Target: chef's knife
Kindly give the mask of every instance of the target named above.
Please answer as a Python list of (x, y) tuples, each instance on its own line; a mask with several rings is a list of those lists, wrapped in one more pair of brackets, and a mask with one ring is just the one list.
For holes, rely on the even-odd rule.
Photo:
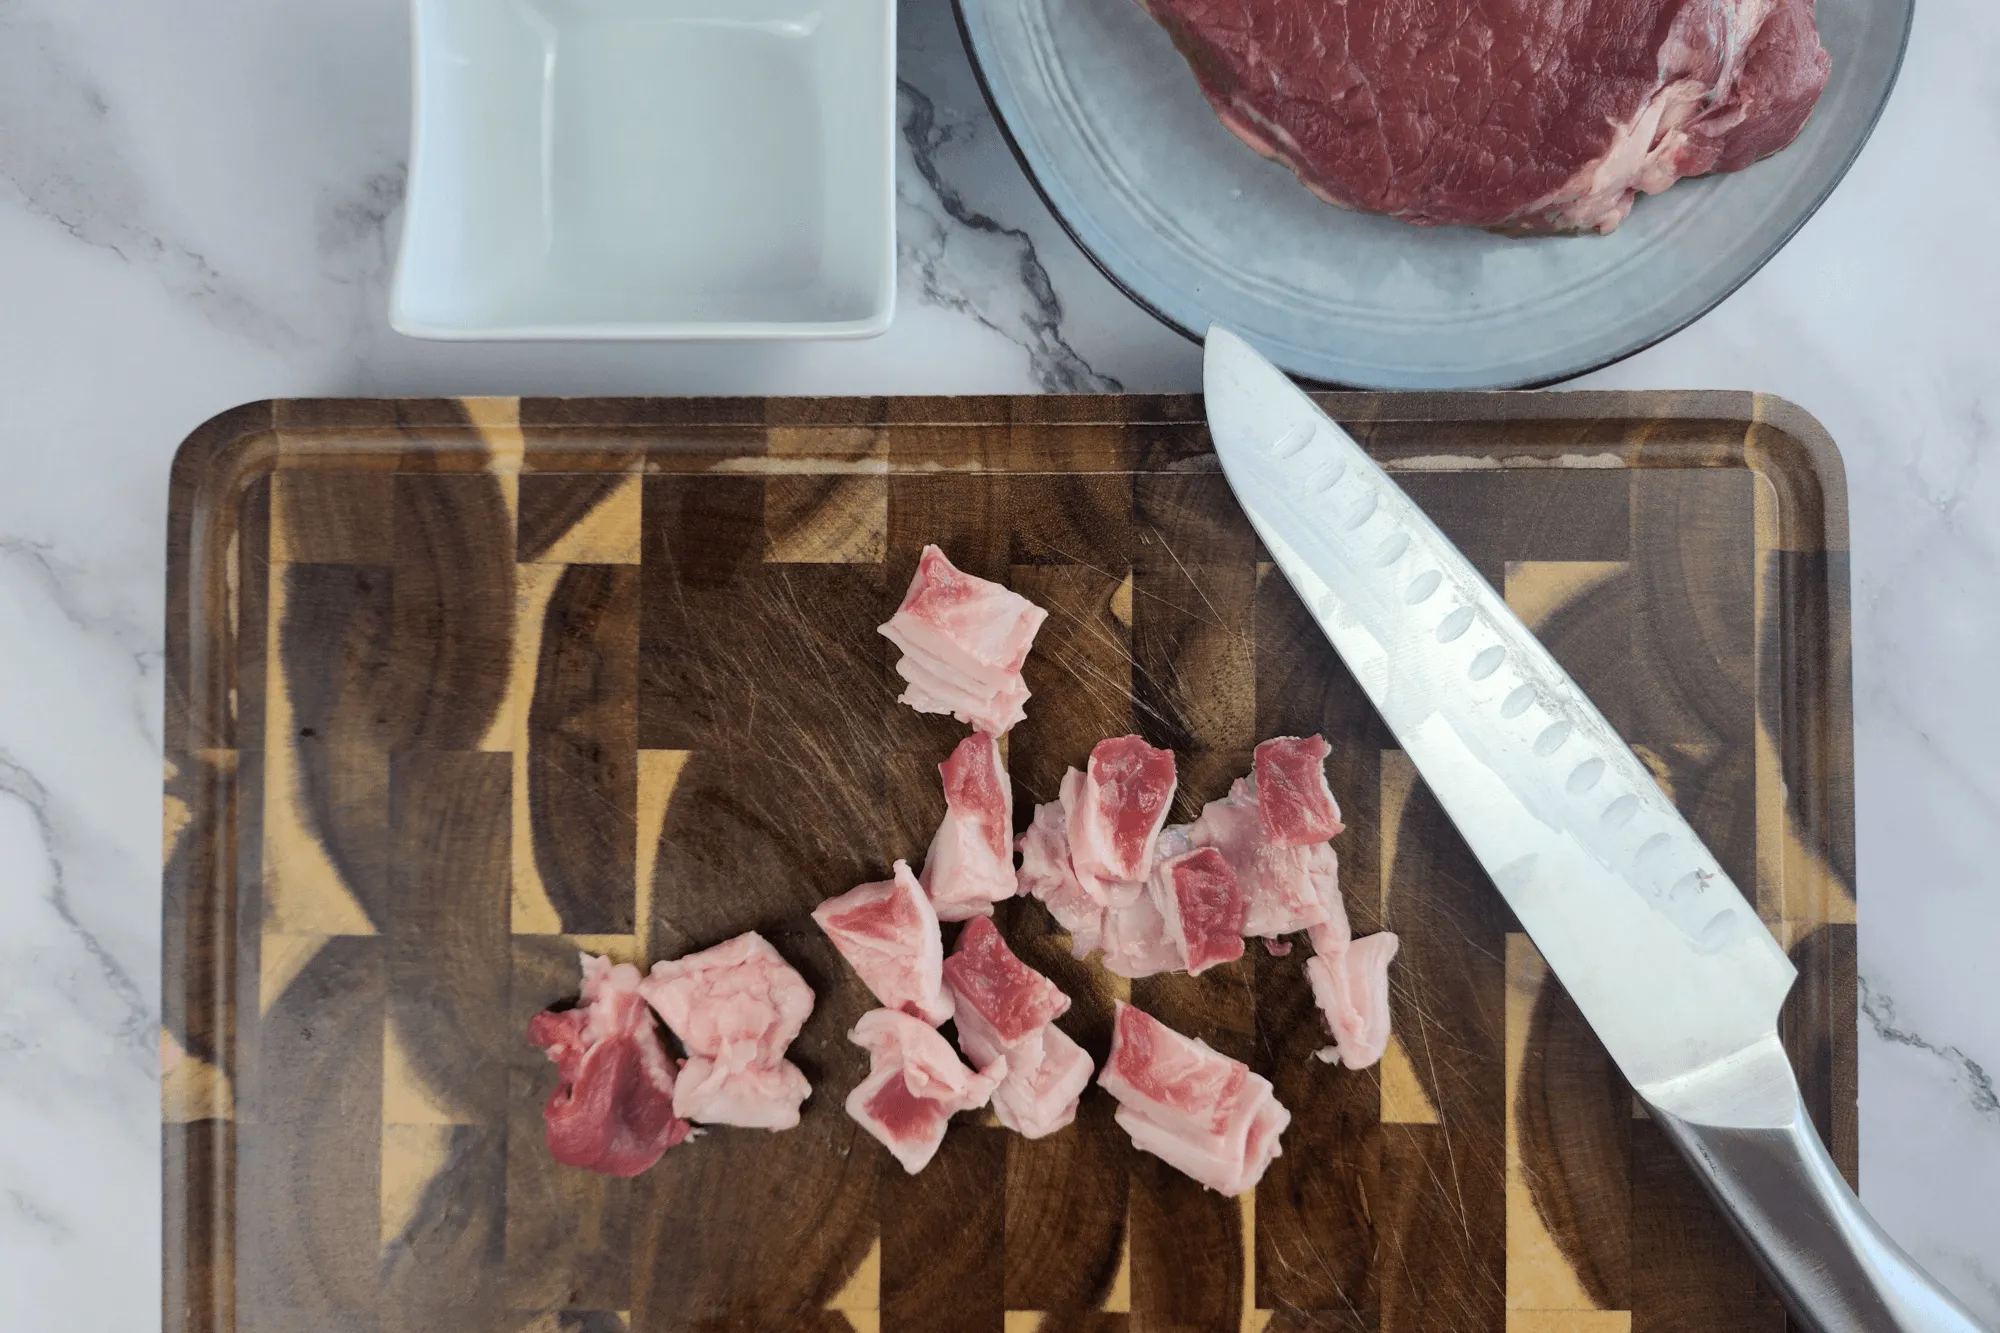
[(1872, 1221), (1836, 1170), (1807, 1116), (1776, 1028), (1779, 1010), (1796, 972), (1741, 893), (1614, 729), (1475, 569), (1386, 473), (1297, 387), (1239, 337), (1217, 327), (1206, 338), (1206, 414), (1223, 471), (1266, 548), (1367, 694), (1628, 1080), (1719, 1202), (1795, 1314), (1824, 1333), (1979, 1333), (1979, 1325)]

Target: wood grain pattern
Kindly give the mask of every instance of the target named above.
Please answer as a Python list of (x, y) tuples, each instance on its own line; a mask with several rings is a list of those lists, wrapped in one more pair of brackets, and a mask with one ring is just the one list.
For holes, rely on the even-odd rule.
[[(1128, 1243), (1129, 1174), (1124, 1150), (1125, 1134), (1113, 1121), (1114, 1106), (1106, 1099), (1085, 1098), (1070, 1130), (1035, 1141), (1008, 1136), (1004, 1235), (1006, 1310), (1043, 1313), (1046, 1327), (1056, 1330), (1098, 1328), (1101, 1313), (1130, 1313), (1131, 1270)], [(995, 917), (1020, 957), (1055, 981), (1073, 1002), (1058, 1024), (1101, 1065), (1111, 1043), (1116, 978), (1070, 956), (1069, 938), (1047, 914), (1031, 903), (1019, 900), (1001, 906)]]
[(1633, 1094), (1527, 936), (1507, 936), (1508, 1158), (1507, 1203), (1508, 1310), (1546, 1313), (1630, 1310), (1631, 1230), (1629, 1173)]
[(636, 700), (639, 611), (638, 566), (581, 563), (565, 567), (546, 604), (526, 729), (529, 824), (540, 884), (564, 932), (624, 935), (634, 931), (632, 898), (604, 893), (604, 886), (633, 884), (636, 863), (638, 763)]
[(1382, 1329), (1485, 1329), (1504, 1322), (1506, 1290), (1504, 1016), (1506, 934), (1519, 928), (1426, 786), (1418, 783), (1402, 809), (1393, 861), (1386, 869), (1388, 889), (1385, 925), (1402, 937), (1393, 996), (1401, 1037), (1425, 1096), (1439, 1115), (1435, 1125), (1401, 1124), (1386, 1127), (1377, 1184), (1388, 1220), (1386, 1242), (1395, 1258), (1379, 1271)]
[[(174, 470), (169, 536), (162, 1123), (166, 1200), (165, 1325), (169, 1330), (906, 1331), (1511, 1330), (1515, 1333), (1781, 1328), (1785, 1316), (1607, 1057), (1230, 501), (1191, 397), (998, 399), (320, 401), (254, 404), (216, 419), (186, 444)], [(1206, 975), (1124, 983), (1068, 956), (1068, 940), (1033, 903), (1003, 905), (1002, 930), (1076, 1000), (1061, 1025), (1100, 1061), (1124, 995), (1253, 1064), (1295, 1114), (1281, 1156), (1254, 1195), (1224, 1200), (1131, 1149), (1096, 1091), (1069, 1130), (1033, 1144), (969, 1115), (927, 1173), (908, 1179), (840, 1109), (866, 1064), (844, 1033), (872, 1001), (805, 916), (814, 903), (921, 851), (942, 810), (935, 766), (962, 729), (898, 706), (892, 650), (876, 635), (929, 540), (1050, 609), (1028, 671), (1030, 715), (1006, 742), (1021, 821), (1100, 736), (1135, 730), (1181, 753), (1180, 817), (1223, 792), (1261, 736), (1325, 731), (1349, 828), (1337, 846), (1356, 930), (1398, 929), (1397, 1038), (1378, 1069), (1343, 1072), (1311, 1059), (1323, 1040), (1299, 962), (1251, 951)], [(1336, 395), (1328, 398), (1601, 704), (1756, 902), (1801, 971), (1782, 1024), (1809, 1106), (1850, 1177), (1856, 1164), (1852, 795), (1844, 498), (1838, 458), (1815, 423), (1784, 403), (1740, 395)], [(520, 1036), (533, 1012), (573, 995), (580, 947), (643, 963), (760, 928), (813, 985), (819, 1005), (793, 1052), (815, 1089), (792, 1133), (710, 1130), (634, 1181), (558, 1167), (540, 1139), (551, 1068)]]

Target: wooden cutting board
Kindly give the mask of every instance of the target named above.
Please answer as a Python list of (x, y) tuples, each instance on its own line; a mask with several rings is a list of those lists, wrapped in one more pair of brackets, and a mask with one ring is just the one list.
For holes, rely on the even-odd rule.
[[(1261, 552), (1219, 474), (1192, 397), (1002, 399), (313, 401), (255, 404), (212, 421), (185, 444), (173, 473), (169, 572), (163, 1084), (168, 1330), (962, 1330), (1487, 1329), (1534, 1333), (1779, 1329), (1786, 1318), (1605, 1056), (1393, 740)], [(922, 852), (942, 808), (935, 768), (961, 729), (897, 706), (891, 648), (877, 636), (927, 541), (1051, 610), (1027, 670), (1034, 697), (1008, 747), (1020, 820), (1101, 737), (1136, 730), (1180, 755), (1179, 819), (1222, 792), (1263, 736), (1325, 731), (1349, 828), (1337, 843), (1356, 931), (1397, 930), (1396, 1043), (1379, 1069), (1343, 1072), (1309, 1058), (1322, 1039), (1298, 955), (1125, 984), (1071, 958), (1035, 903), (1007, 903), (1000, 919), (1014, 946), (1076, 998), (1063, 1025), (1101, 1060), (1115, 994), (1253, 1064), (1295, 1114), (1280, 1158), (1253, 1196), (1221, 1198), (1131, 1149), (1093, 1088), (1074, 1127), (1037, 1143), (965, 1116), (927, 1173), (909, 1179), (840, 1110), (865, 1061), (843, 1034), (871, 1001), (805, 916), (812, 904)], [(1839, 458), (1819, 426), (1791, 405), (1741, 394), (1330, 395), (1328, 399), (1594, 695), (1755, 903), (1801, 969), (1784, 1024), (1808, 1103), (1850, 1177), (1856, 1164), (1854, 912), (1845, 496)], [(553, 1069), (522, 1037), (531, 1014), (576, 990), (579, 947), (647, 962), (755, 927), (813, 984), (819, 1006), (793, 1053), (816, 1087), (795, 1132), (713, 1131), (622, 1183), (556, 1166), (541, 1139)]]

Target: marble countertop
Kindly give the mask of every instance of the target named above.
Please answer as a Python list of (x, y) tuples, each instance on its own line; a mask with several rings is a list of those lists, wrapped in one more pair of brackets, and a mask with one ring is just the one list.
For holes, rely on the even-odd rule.
[[(162, 571), (167, 468), (180, 438), (212, 413), (249, 398), (322, 394), (549, 393), (842, 393), (1184, 390), (1199, 386), (1198, 350), (1121, 298), (1069, 242), (1025, 182), (982, 103), (944, 0), (908, 0), (901, 15), (900, 307), (891, 333), (867, 343), (711, 346), (478, 346), (413, 343), (388, 331), (383, 310), (405, 173), (408, 37), (404, 0), (0, 0), (0, 1262), (13, 1327), (130, 1330), (157, 1325), (159, 1266), (158, 1000)], [(1988, 1070), (2000, 1070), (2000, 869), (1988, 841), (2000, 819), (2000, 713), (1988, 692), (2000, 643), (2000, 468), (1986, 459), (2000, 421), (2000, 273), (1987, 220), (2000, 214), (2000, 10), (1982, 0), (1924, 0), (1901, 86), (1865, 155), (1831, 201), (1763, 273), (1690, 331), (1581, 383), (1595, 387), (1748, 388), (1786, 395), (1816, 413), (1844, 448), (1852, 494), (1863, 1012), (1861, 1042), (1863, 1195), (1887, 1228), (1990, 1322), (2000, 1323), (2000, 1094)]]

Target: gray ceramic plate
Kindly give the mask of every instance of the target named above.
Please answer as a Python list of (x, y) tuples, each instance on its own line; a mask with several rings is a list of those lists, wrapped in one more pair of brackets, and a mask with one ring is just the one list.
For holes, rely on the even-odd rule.
[(1156, 316), (1193, 336), (1218, 322), (1236, 331), (1293, 374), (1329, 383), (1382, 388), (1512, 387), (1562, 380), (1639, 351), (1700, 317), (1755, 273), (1825, 200), (1864, 144), (1894, 84), (1911, 22), (1913, 0), (1818, 0), (1821, 38), (1833, 57), (1832, 81), (1806, 129), (1792, 147), (1742, 173), (1682, 182), (1661, 196), (1641, 199), (1629, 220), (1613, 235), (1513, 240), (1463, 228), (1426, 229), (1333, 208), (1310, 195), (1284, 167), (1259, 157), (1222, 127), (1163, 30), (1131, 0), (958, 0), (960, 25), (990, 101), (1024, 166), (1059, 219), (1109, 277)]

